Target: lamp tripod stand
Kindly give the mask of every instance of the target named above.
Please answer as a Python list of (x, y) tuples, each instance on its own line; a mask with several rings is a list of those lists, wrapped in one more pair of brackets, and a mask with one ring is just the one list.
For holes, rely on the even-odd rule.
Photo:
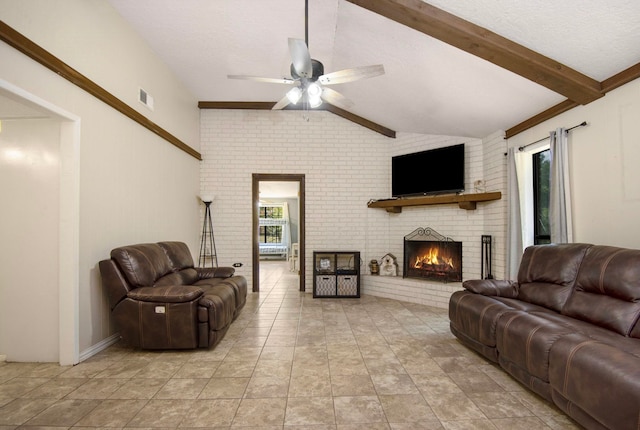
[(202, 198), (203, 202), (205, 205), (205, 212), (201, 238), (200, 251), (198, 263), (198, 267), (206, 267), (208, 259), (210, 262), (212, 267), (218, 267), (217, 254), (215, 244), (212, 224), (211, 211), (210, 207), (213, 199)]

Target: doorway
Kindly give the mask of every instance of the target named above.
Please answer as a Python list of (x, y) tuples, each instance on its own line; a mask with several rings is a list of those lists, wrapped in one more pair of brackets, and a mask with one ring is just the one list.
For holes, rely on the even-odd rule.
[[(67, 365), (79, 363), (79, 311), (78, 298), (79, 242), (79, 166), (80, 118), (5, 81), (0, 80), (0, 184), (0, 197), (7, 203), (4, 215), (5, 221), (0, 229), (0, 237), (5, 246), (0, 260), (0, 351), (9, 361), (54, 362)], [(25, 308), (38, 317), (36, 325), (24, 321)]]
[[(299, 279), (299, 291), (305, 292), (305, 267), (304, 263), (305, 249), (305, 176), (298, 174), (252, 174), (253, 218), (252, 262), (253, 266), (253, 292), (260, 292), (260, 264), (261, 256), (283, 256), (292, 269), (297, 272)], [(280, 229), (274, 228), (274, 234), (266, 241), (261, 241), (261, 211), (266, 214), (266, 207), (274, 208), (273, 212), (279, 214), (284, 213), (288, 210), (287, 205), (291, 206), (291, 201), (294, 197), (291, 192), (282, 194), (279, 199), (275, 198), (276, 193), (268, 193), (272, 196), (261, 196), (261, 190), (282, 188), (283, 189), (291, 189), (292, 184), (297, 191), (297, 207), (289, 209), (297, 214), (294, 227), (285, 216)], [(266, 238), (267, 230), (262, 226), (262, 235)], [(278, 211), (278, 204), (284, 209)]]

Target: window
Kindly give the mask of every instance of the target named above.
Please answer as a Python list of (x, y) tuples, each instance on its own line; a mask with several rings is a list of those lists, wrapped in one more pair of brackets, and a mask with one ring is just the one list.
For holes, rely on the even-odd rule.
[(283, 207), (281, 206), (261, 206), (260, 209), (260, 218), (264, 218), (279, 219), (283, 218)]
[[(282, 225), (261, 225), (259, 231), (259, 239), (260, 243), (282, 243)], [(261, 219), (272, 220), (277, 219), (281, 220), (283, 217), (283, 206), (261, 206), (259, 216)]]
[(549, 220), (550, 188), (550, 150), (548, 149), (532, 154), (533, 178), (534, 234), (534, 244), (547, 244), (551, 242)]

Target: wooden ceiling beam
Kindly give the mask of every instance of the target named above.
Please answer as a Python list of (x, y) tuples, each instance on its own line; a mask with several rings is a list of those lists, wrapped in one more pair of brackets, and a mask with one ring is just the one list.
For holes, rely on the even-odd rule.
[[(312, 110), (325, 110), (359, 125), (381, 134), (387, 137), (396, 138), (396, 132), (390, 129), (347, 111), (325, 102), (319, 107)], [(201, 109), (242, 109), (265, 110), (270, 110), (277, 102), (247, 102), (225, 101), (200, 101), (197, 106)], [(301, 107), (289, 105), (283, 110), (302, 110)]]
[(420, 0), (347, 0), (347, 1), (379, 14), (389, 19), (409, 27), (492, 63), (539, 84), (580, 104), (586, 104), (603, 96), (601, 83), (571, 68), (501, 36), (491, 31), (442, 10)]
[[(507, 139), (516, 135), (523, 131), (533, 127), (541, 123), (573, 108), (579, 104), (571, 100), (566, 100), (514, 126), (505, 131), (505, 136)], [(601, 82), (601, 86), (604, 94), (636, 79), (640, 78), (640, 62), (634, 65)]]

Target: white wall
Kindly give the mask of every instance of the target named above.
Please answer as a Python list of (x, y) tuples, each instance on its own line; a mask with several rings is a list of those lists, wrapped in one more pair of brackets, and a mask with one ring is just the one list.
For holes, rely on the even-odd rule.
[[(312, 254), (314, 250), (344, 250), (361, 252), (363, 274), (369, 272), (368, 262), (391, 251), (402, 265), (403, 237), (418, 227), (431, 227), (442, 234), (463, 242), (464, 278), (480, 277), (480, 234), (504, 234), (505, 223), (487, 221), (487, 213), (504, 217), (502, 205), (491, 210), (492, 203), (480, 203), (475, 211), (462, 210), (455, 205), (403, 208), (402, 214), (389, 214), (382, 209), (367, 208), (368, 200), (391, 197), (391, 156), (465, 142), (467, 165), (467, 190), (473, 191), (473, 180), (486, 179), (491, 191), (500, 189), (503, 183), (502, 174), (505, 146), (500, 135), (483, 144), (482, 140), (442, 136), (430, 136), (401, 133), (393, 140), (327, 112), (311, 112), (309, 122), (303, 121), (302, 112), (290, 111), (202, 110), (201, 115), (201, 139), (203, 159), (200, 191), (217, 195), (213, 207), (214, 228), (220, 265), (243, 262), (243, 268), (237, 271), (252, 281), (251, 252), (252, 235), (251, 228), (252, 205), (251, 184), (252, 173), (304, 174), (306, 189), (306, 254), (303, 261), (306, 266), (306, 291), (312, 291)], [(399, 279), (396, 286), (384, 279), (364, 276), (363, 292), (444, 307), (452, 291), (460, 288), (460, 283), (443, 284)], [(485, 155), (485, 146), (489, 148), (490, 156)]]
[[(0, 78), (79, 117), (81, 122), (80, 151), (79, 227), (80, 258), (77, 264), (80, 318), (79, 347), (81, 356), (112, 334), (106, 297), (101, 288), (97, 263), (108, 256), (111, 249), (119, 245), (164, 240), (183, 240), (197, 253), (199, 227), (199, 161), (185, 153), (4, 43), (0, 43)], [(195, 149), (199, 151), (199, 134), (197, 101), (156, 57), (148, 46), (134, 33), (105, 1), (66, 0), (62, 1), (25, 0), (21, 1), (0, 0), (0, 14), (4, 22), (49, 51), (136, 109)], [(144, 87), (155, 98), (155, 111), (151, 112), (137, 102), (138, 87)]]
[(522, 146), (546, 136), (557, 127), (571, 127), (587, 120), (588, 126), (575, 129), (569, 133), (570, 168), (571, 187), (573, 195), (573, 213), (574, 241), (635, 248), (640, 248), (640, 231), (637, 225), (640, 214), (640, 130), (637, 123), (640, 116), (640, 80), (636, 80), (608, 93), (602, 98), (587, 105), (575, 108), (508, 140), (509, 146)]

